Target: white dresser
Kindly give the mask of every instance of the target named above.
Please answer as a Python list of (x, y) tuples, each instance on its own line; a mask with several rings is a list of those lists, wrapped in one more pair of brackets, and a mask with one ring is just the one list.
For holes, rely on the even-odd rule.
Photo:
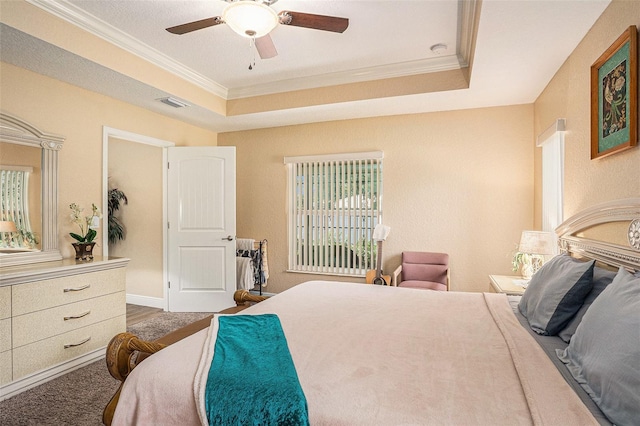
[(113, 336), (126, 330), (126, 314), (125, 275), (128, 259), (108, 258), (96, 258), (91, 262), (78, 263), (73, 259), (10, 267), (0, 268), (0, 401), (27, 389), (103, 357), (106, 345)]

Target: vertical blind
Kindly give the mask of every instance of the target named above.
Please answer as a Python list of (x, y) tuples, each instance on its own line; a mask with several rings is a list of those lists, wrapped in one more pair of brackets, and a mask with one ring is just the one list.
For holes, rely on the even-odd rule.
[(29, 208), (28, 189), (29, 175), (32, 170), (30, 167), (0, 166), (0, 220), (14, 222), (18, 231), (17, 233), (7, 233), (0, 240), (0, 245), (12, 247), (30, 248), (35, 242), (33, 237), (29, 220)]
[(383, 152), (376, 152), (298, 157), (286, 157), (285, 161), (288, 171), (288, 248), (289, 252), (288, 271), (326, 274), (362, 276), (369, 269), (375, 268), (377, 246), (372, 238), (374, 227), (382, 220), (382, 168)]

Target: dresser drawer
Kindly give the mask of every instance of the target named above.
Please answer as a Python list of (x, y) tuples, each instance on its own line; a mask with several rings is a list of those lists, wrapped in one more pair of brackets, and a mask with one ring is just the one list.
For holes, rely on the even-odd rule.
[(0, 289), (0, 320), (11, 317), (11, 286), (2, 286)]
[[(126, 329), (126, 315), (114, 318), (30, 344), (13, 349), (13, 380), (69, 360), (89, 352), (106, 346), (112, 337)], [(75, 345), (66, 348), (65, 345)]]
[(12, 360), (11, 351), (6, 351), (4, 352), (0, 352), (0, 385), (8, 383), (12, 381)]
[(13, 348), (28, 344), (112, 318), (126, 314), (126, 293), (122, 291), (94, 298), (14, 317), (13, 322)]
[(82, 300), (125, 290), (125, 268), (112, 269), (28, 283), (12, 286), (12, 316), (16, 316)]
[(0, 352), (7, 351), (11, 349), (12, 341), (12, 329), (11, 324), (12, 322), (10, 318), (0, 320)]

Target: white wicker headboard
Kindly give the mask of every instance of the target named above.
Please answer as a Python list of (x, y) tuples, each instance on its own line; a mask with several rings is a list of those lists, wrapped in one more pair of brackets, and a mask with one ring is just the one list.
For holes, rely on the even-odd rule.
[[(632, 272), (640, 271), (640, 198), (630, 198), (600, 204), (576, 214), (561, 224), (556, 230), (559, 240), (560, 251), (581, 257), (585, 257), (597, 260), (614, 267), (623, 266)], [(626, 236), (622, 239), (626, 240), (626, 245), (604, 241), (600, 241), (579, 236), (584, 231), (599, 225), (609, 224), (614, 222), (623, 222)]]

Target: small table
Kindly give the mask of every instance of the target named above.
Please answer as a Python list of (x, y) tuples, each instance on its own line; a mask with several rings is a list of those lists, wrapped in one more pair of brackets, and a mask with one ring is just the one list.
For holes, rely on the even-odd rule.
[(494, 291), (498, 293), (503, 293), (509, 295), (513, 295), (522, 296), (525, 290), (525, 288), (515, 283), (515, 282), (522, 283), (528, 282), (520, 276), (489, 275), (491, 288)]

